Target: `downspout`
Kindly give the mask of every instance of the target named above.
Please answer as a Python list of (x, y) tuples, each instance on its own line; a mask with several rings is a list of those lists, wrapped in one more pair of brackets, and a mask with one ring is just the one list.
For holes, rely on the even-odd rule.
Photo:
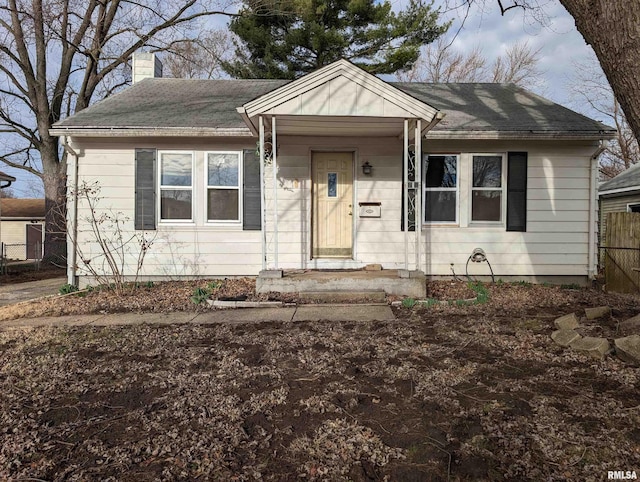
[(598, 158), (608, 145), (608, 140), (600, 140), (599, 145), (590, 158), (590, 181), (589, 214), (589, 228), (588, 251), (588, 278), (593, 281), (596, 277), (597, 272), (596, 243), (596, 214), (598, 210), (597, 205), (597, 184), (598, 162)]
[(71, 232), (67, 232), (68, 242), (71, 246), (70, 254), (71, 258), (67, 268), (67, 283), (71, 285), (77, 286), (77, 241), (78, 231), (77, 227), (78, 221), (78, 198), (77, 194), (78, 186), (78, 154), (70, 145), (68, 136), (61, 136), (61, 142), (66, 152), (72, 156), (71, 177), (70, 181), (73, 191), (72, 202), (70, 207), (72, 212), (67, 214), (68, 217), (73, 219)]

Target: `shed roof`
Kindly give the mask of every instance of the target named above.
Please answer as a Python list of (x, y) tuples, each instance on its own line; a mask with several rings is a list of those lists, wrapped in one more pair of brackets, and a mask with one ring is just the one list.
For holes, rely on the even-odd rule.
[(627, 191), (640, 190), (640, 162), (607, 181), (602, 183), (599, 187), (599, 194), (601, 195), (612, 194), (619, 190)]
[[(249, 130), (236, 108), (287, 83), (282, 80), (205, 80), (153, 78), (144, 80), (54, 125), (51, 132), (57, 135), (91, 129), (134, 129), (138, 130), (151, 129), (232, 129), (249, 135)], [(470, 137), (488, 132), (517, 135), (538, 134), (549, 137), (561, 135), (605, 138), (613, 136), (614, 129), (512, 84), (468, 83), (464, 84), (446, 83), (395, 83), (390, 84), (421, 101), (434, 107), (446, 114), (446, 118), (431, 131), (431, 135), (445, 137), (463, 133)]]
[(2, 198), (0, 201), (0, 214), (2, 219), (13, 218), (24, 218), (45, 219), (45, 199), (24, 199)]

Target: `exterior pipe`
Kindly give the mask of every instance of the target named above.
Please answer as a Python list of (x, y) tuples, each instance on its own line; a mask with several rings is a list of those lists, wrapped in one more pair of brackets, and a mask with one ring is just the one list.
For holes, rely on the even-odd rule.
[(274, 213), (273, 220), (274, 218), (274, 268), (278, 271), (278, 250), (279, 252), (278, 243), (278, 207), (277, 184), (277, 160), (276, 117), (272, 115), (272, 163), (273, 185)]
[(266, 270), (266, 197), (264, 181), (265, 157), (264, 134), (264, 120), (262, 114), (259, 117), (259, 140), (260, 162), (260, 179), (261, 201), (262, 210), (261, 217), (261, 228), (262, 234), (261, 238), (262, 244), (262, 270)]
[(77, 193), (78, 187), (78, 173), (79, 165), (77, 152), (71, 147), (68, 136), (61, 136), (61, 142), (66, 152), (71, 155), (72, 162), (71, 177), (70, 183), (73, 187), (73, 193), (71, 206), (71, 213), (68, 213), (68, 217), (73, 219), (70, 233), (67, 229), (68, 248), (71, 256), (70, 264), (68, 262), (67, 273), (67, 284), (77, 286), (77, 258), (78, 220), (78, 197)]
[(608, 140), (601, 140), (598, 147), (590, 159), (590, 181), (589, 214), (589, 229), (588, 252), (588, 278), (593, 281), (596, 277), (597, 269), (596, 229), (597, 203), (597, 185), (598, 159), (600, 155), (606, 148), (608, 144)]

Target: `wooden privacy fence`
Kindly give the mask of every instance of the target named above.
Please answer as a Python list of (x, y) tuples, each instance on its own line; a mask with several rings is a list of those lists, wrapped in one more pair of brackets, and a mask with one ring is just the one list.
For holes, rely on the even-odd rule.
[(640, 213), (615, 212), (607, 214), (607, 226), (605, 246), (601, 247), (604, 266), (606, 289), (610, 291), (625, 293), (633, 293), (640, 292)]

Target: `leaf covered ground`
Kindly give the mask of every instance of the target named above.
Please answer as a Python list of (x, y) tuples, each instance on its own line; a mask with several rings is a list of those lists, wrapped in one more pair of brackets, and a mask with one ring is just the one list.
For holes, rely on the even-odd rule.
[(488, 303), (460, 306), (445, 304), (396, 311), (399, 320), (388, 323), (260, 323), (236, 325), (199, 325), (48, 328), (16, 328), (0, 330), (0, 479), (45, 480), (359, 480), (604, 480), (608, 470), (640, 470), (640, 370), (610, 356), (599, 362), (551, 343), (554, 317), (604, 303), (613, 306), (613, 317), (603, 322), (610, 332), (619, 320), (640, 312), (638, 298), (609, 295), (600, 292), (519, 285), (490, 286)]

